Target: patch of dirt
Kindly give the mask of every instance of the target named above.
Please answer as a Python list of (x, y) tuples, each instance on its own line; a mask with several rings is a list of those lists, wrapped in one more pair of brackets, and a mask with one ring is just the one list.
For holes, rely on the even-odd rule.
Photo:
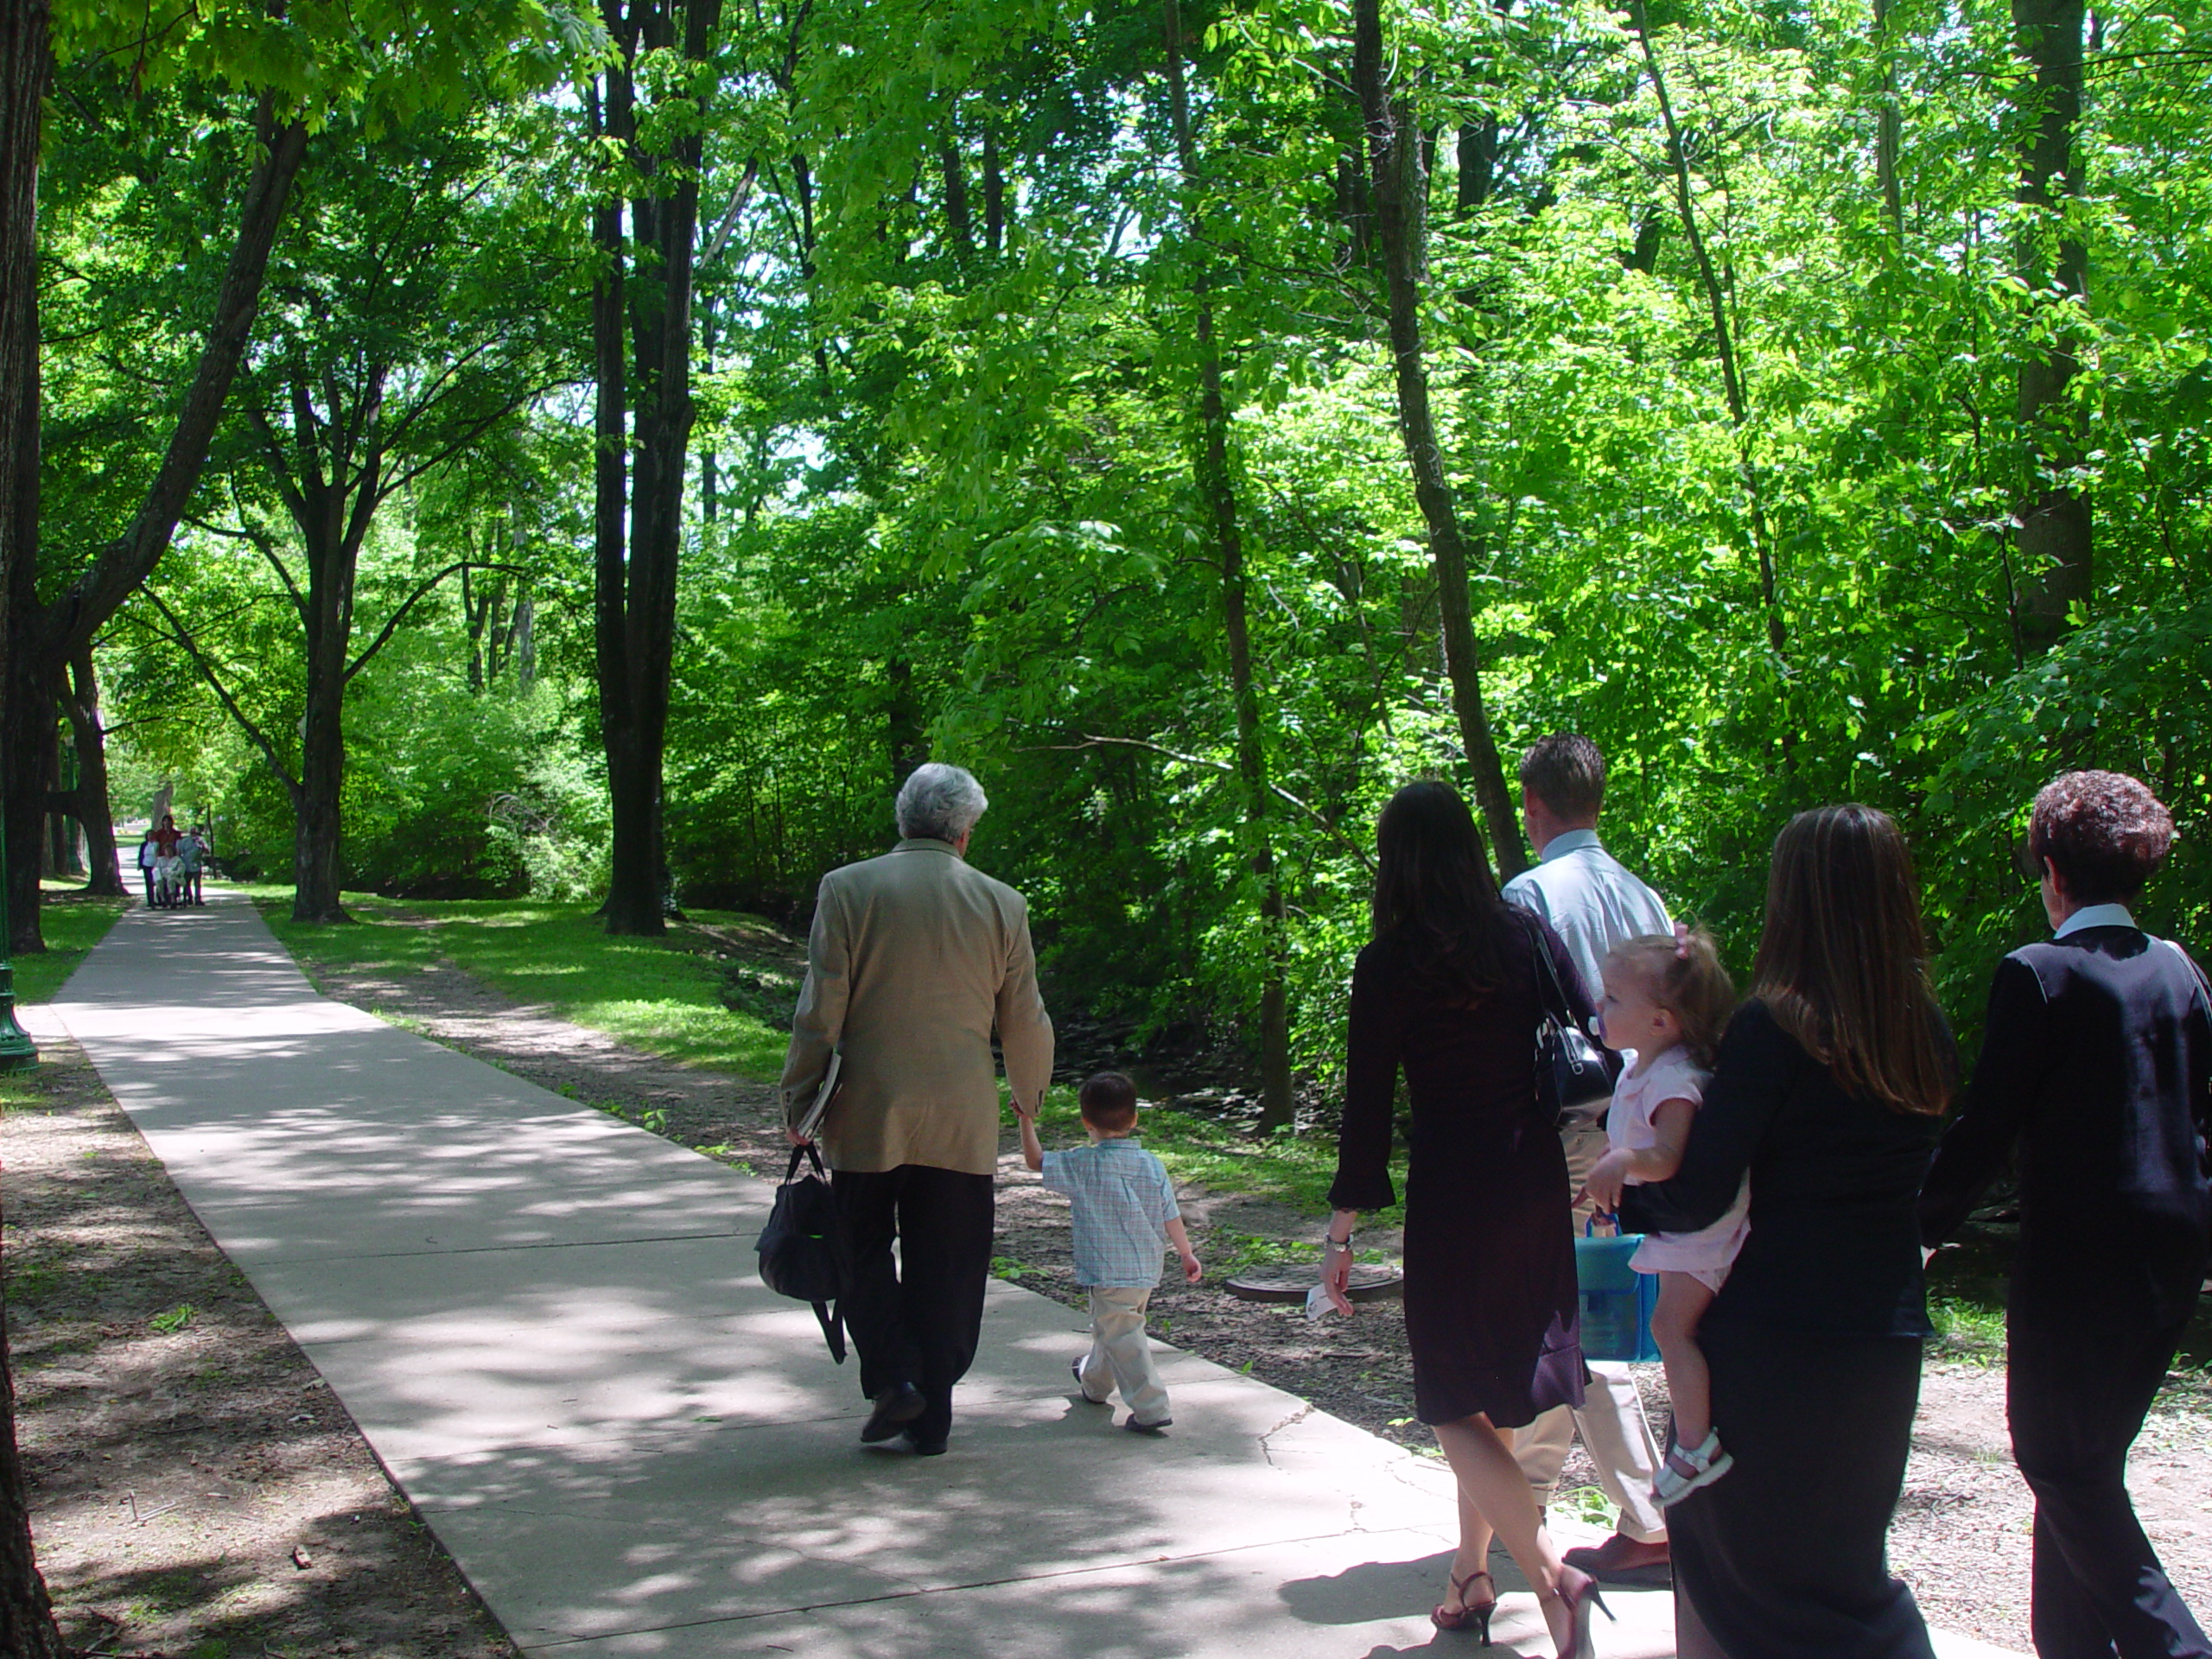
[(43, 1109), (10, 1110), (3, 1130), (8, 1333), (39, 1559), (67, 1637), (87, 1654), (162, 1653), (200, 1659), (274, 1656), (280, 1659), (518, 1659), (513, 1647), (384, 1472), (334, 1393), (207, 1235), (75, 1045), (49, 1039), (29, 1084), (43, 1096)]
[[(1240, 1302), (1218, 1288), (1230, 1271), (1305, 1244), (1316, 1264), (1324, 1218), (1243, 1195), (1186, 1190), (1182, 1200), (1193, 1246), (1207, 1267), (1207, 1282), (1195, 1287), (1166, 1278), (1153, 1301), (1153, 1331), (1164, 1340), (1276, 1386), (1378, 1435), (1433, 1455), (1434, 1437), (1413, 1419), (1411, 1373), (1402, 1312), (1392, 1301), (1364, 1305), (1353, 1318), (1307, 1321), (1300, 1306)], [(786, 1157), (772, 1086), (675, 1065), (512, 1001), (454, 967), (402, 980), (313, 969), (327, 993), (371, 1009), (545, 1086), (657, 1128), (676, 1141), (773, 1178)], [(1930, 1623), (2027, 1654), (2031, 1497), (2012, 1465), (2005, 1432), (2003, 1367), (1935, 1360), (1928, 1368), (1907, 1484), (1890, 1536), (1892, 1566), (1911, 1584)], [(2202, 1618), (2212, 1614), (2212, 1384), (2193, 1372), (2167, 1389), (2138, 1445), (2129, 1469), (2139, 1511), (2175, 1581)], [(1023, 1166), (1011, 1124), (1001, 1139), (996, 1251), (1001, 1275), (1074, 1307), (1085, 1300), (1075, 1283), (1065, 1203)], [(1594, 1473), (1578, 1442), (1564, 1473), (1556, 1503), (1586, 1518), (1603, 1518)], [(1655, 1427), (1664, 1425), (1670, 1409), (1660, 1367), (1634, 1368)], [(791, 950), (751, 938), (721, 942), (781, 963)], [(1362, 1246), (1395, 1253), (1395, 1235), (1370, 1230)], [(1202, 1108), (1213, 1096), (1185, 1096), (1173, 1103)]]

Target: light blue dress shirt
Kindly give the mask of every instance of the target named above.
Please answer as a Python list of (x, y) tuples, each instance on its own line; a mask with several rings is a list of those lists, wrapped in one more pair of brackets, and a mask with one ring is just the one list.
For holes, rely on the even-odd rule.
[(1559, 834), (1544, 847), (1540, 864), (1508, 881), (1503, 896), (1548, 922), (1560, 937), (1582, 977), (1584, 988), (1593, 1006), (1602, 998), (1601, 963), (1614, 945), (1642, 935), (1672, 936), (1673, 920), (1661, 896), (1604, 849), (1594, 830), (1573, 830)]
[(1041, 1174), (1045, 1186), (1071, 1197), (1077, 1283), (1086, 1287), (1155, 1287), (1161, 1277), (1166, 1221), (1180, 1217), (1173, 1185), (1160, 1159), (1126, 1135), (1065, 1151), (1044, 1153)]

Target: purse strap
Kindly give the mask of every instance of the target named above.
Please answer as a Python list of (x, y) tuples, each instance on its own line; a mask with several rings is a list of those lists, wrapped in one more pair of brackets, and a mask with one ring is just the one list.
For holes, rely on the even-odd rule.
[(826, 1182), (830, 1179), (814, 1143), (810, 1141), (793, 1148), (785, 1179), (785, 1185), (798, 1179), (802, 1161), (811, 1161), (813, 1176)]
[[(1541, 969), (1540, 1001), (1556, 1024), (1563, 1029), (1576, 1028), (1571, 1006), (1539, 921), (1531, 912), (1515, 907), (1526, 924), (1526, 931)], [(1541, 995), (1543, 987), (1548, 985), (1550, 995), (1548, 1000)]]

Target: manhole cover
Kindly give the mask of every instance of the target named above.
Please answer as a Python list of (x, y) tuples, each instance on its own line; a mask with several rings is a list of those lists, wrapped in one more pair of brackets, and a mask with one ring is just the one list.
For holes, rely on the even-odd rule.
[[(1302, 1303), (1318, 1281), (1319, 1265), (1306, 1273), (1246, 1274), (1230, 1278), (1225, 1287), (1232, 1296), (1249, 1301)], [(1403, 1298), (1402, 1273), (1395, 1265), (1353, 1265), (1346, 1293), (1351, 1301), (1359, 1303)]]

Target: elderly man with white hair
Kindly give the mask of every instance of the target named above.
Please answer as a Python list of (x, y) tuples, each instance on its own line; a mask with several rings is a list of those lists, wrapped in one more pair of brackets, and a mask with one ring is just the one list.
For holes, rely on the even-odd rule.
[(899, 843), (887, 855), (833, 870), (821, 881), (809, 945), (809, 963), (780, 1083), (787, 1135), (793, 1143), (835, 1052), (842, 1055), (836, 1095), (818, 1133), (854, 1250), (854, 1281), (840, 1307), (861, 1361), (861, 1386), (874, 1408), (860, 1438), (871, 1444), (901, 1437), (921, 1456), (945, 1451), (954, 1387), (974, 1360), (993, 1245), (1000, 1110), (991, 1039), (996, 1027), (1014, 1101), (1033, 1109), (1051, 1078), (1053, 1031), (1039, 997), (1025, 899), (965, 861), (971, 834), (988, 802), (973, 776), (959, 767), (932, 762), (915, 770), (896, 798)]

